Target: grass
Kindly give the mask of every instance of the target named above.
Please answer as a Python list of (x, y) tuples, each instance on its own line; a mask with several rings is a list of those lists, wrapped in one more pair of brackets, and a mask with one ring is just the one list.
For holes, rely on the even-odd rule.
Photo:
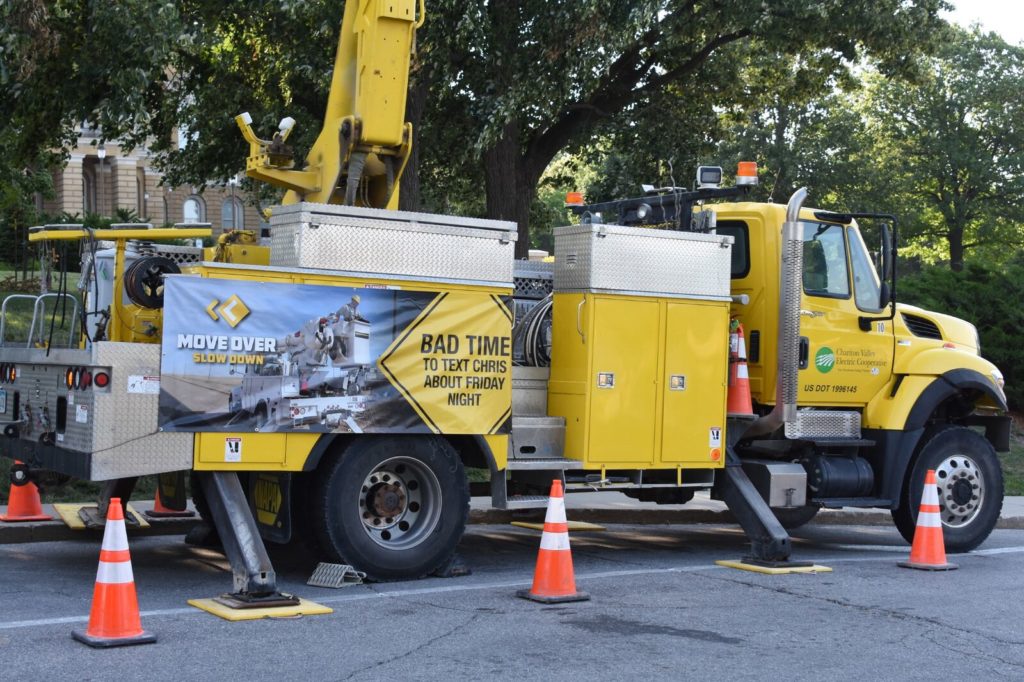
[[(5, 323), (4, 341), (8, 343), (26, 342), (33, 313), (33, 303), (28, 300), (17, 300), (12, 302), (7, 312)], [(55, 327), (55, 337), (65, 339), (68, 327), (76, 323), (70, 315), (71, 311), (68, 307), (63, 327), (58, 326), (61, 321), (58, 309)], [(77, 285), (79, 277), (79, 273), (67, 273), (67, 290), (70, 295), (78, 296)], [(38, 295), (38, 289), (26, 291), (0, 288), (0, 303), (12, 294), (23, 294)], [(47, 301), (44, 330), (48, 331), (51, 314), (56, 304), (56, 300)], [(15, 273), (9, 271), (0, 270), (0, 283)], [(55, 282), (52, 291), (56, 290), (57, 281)]]
[(1024, 415), (1012, 415), (1013, 419), (1010, 442), (1010, 452), (1001, 455), (1001, 461), (1003, 465), (1006, 495), (1024, 495)]

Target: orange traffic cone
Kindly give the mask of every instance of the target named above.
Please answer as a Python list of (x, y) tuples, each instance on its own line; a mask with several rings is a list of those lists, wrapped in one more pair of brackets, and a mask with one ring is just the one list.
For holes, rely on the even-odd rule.
[(934, 470), (927, 470), (922, 498), (909, 560), (898, 564), (902, 567), (936, 571), (954, 570), (959, 566), (947, 562), (944, 548), (937, 483)]
[[(43, 513), (39, 491), (36, 485), (30, 481), (18, 485), (12, 482), (10, 489), (7, 514), (0, 516), (0, 521), (9, 522), (44, 521), (54, 518)], [(16, 460), (14, 464), (18, 465), (22, 463)]]
[(119, 498), (111, 498), (108, 510), (89, 622), (86, 630), (76, 630), (72, 632), (73, 638), (94, 647), (108, 647), (156, 642), (156, 637), (142, 629), (129, 552), (123, 512)]
[(191, 517), (195, 516), (195, 512), (187, 509), (181, 510), (171, 508), (164, 505), (162, 501), (159, 488), (157, 488), (154, 497), (153, 509), (144, 512), (146, 516), (157, 518), (180, 517)]
[(733, 319), (730, 324), (730, 350), (727, 412), (731, 414), (753, 414), (744, 336), (742, 326), (737, 319)]
[(556, 603), (589, 600), (589, 595), (576, 590), (568, 533), (568, 525), (565, 511), (564, 496), (561, 481), (555, 478), (552, 484), (535, 572), (532, 589), (517, 591), (517, 596), (544, 603)]

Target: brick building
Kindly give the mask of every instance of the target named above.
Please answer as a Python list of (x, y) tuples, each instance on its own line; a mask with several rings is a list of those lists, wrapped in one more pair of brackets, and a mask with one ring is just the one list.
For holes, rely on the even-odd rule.
[(209, 186), (202, 192), (192, 187), (165, 187), (160, 185), (161, 176), (151, 165), (148, 149), (137, 148), (128, 153), (122, 151), (118, 145), (109, 141), (100, 147), (93, 144), (98, 140), (96, 131), (82, 127), (77, 146), (71, 153), (67, 165), (54, 175), (55, 198), (49, 199), (37, 198), (37, 208), (52, 215), (64, 212), (83, 216), (87, 211), (113, 217), (117, 209), (131, 209), (144, 220), (156, 226), (184, 222), (210, 222), (215, 235), (232, 227), (240, 229), (259, 229), (268, 227), (255, 207), (245, 202), (242, 194), (234, 184), (219, 187)]

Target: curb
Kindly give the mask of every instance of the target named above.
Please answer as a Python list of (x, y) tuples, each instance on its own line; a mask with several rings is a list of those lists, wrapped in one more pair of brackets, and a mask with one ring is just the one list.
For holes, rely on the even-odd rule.
[[(706, 509), (622, 509), (578, 508), (568, 510), (573, 520), (605, 524), (640, 525), (684, 525), (697, 524), (736, 525), (736, 520), (729, 511)], [(20, 523), (0, 523), (0, 544), (12, 544), (87, 539), (91, 542), (102, 536), (103, 529), (87, 530), (73, 530), (58, 520)], [(893, 526), (892, 518), (887, 511), (871, 510), (822, 511), (807, 526), (846, 525)], [(475, 525), (500, 525), (518, 521), (543, 521), (545, 513), (544, 509), (515, 511), (491, 509), (481, 510), (470, 510), (468, 523)], [(148, 519), (150, 529), (128, 530), (131, 537), (157, 535), (185, 535), (201, 521), (197, 518)], [(1024, 517), (1015, 516), (998, 519), (996, 529), (1024, 530)]]
[[(646, 509), (568, 509), (571, 520), (597, 523), (639, 525), (738, 524), (734, 516), (727, 510), (693, 509), (650, 510)], [(845, 525), (894, 526), (890, 512), (880, 510), (821, 511), (807, 526)], [(505, 524), (515, 521), (544, 521), (544, 509), (515, 511), (489, 509), (491, 510), (471, 510), (469, 518), (469, 524)], [(996, 529), (1024, 529), (1024, 517), (999, 518)]]

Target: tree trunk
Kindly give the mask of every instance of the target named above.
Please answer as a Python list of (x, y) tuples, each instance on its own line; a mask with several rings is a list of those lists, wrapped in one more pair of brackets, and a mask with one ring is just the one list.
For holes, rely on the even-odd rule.
[(413, 127), (413, 143), (410, 157), (400, 180), (399, 210), (416, 211), (421, 211), (422, 199), (420, 192), (418, 133), (426, 107), (429, 88), (429, 77), (421, 71), (411, 85), (407, 98), (406, 121), (411, 123)]
[(947, 235), (949, 244), (950, 260), (950, 266), (951, 270), (958, 272), (963, 269), (964, 255), (964, 247), (963, 243), (964, 229), (962, 225), (955, 225), (948, 230)]
[(529, 218), (535, 186), (529, 180), (525, 161), (521, 152), (518, 122), (512, 121), (506, 125), (499, 140), (490, 148), (485, 151), (483, 157), (485, 181), (487, 217), (494, 219), (507, 220), (517, 224), (518, 237), (515, 250), (516, 258), (526, 258), (530, 247)]

